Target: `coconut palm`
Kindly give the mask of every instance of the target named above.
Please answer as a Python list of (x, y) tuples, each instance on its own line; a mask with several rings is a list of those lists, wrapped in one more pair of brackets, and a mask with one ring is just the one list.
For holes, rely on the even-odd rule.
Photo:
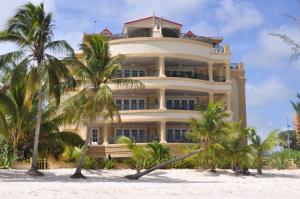
[[(119, 118), (119, 114), (116, 106), (114, 102), (113, 94), (110, 86), (121, 86), (137, 88), (143, 88), (143, 84), (138, 81), (127, 78), (123, 79), (121, 78), (117, 78), (117, 71), (120, 70), (120, 62), (124, 60), (125, 57), (121, 55), (111, 57), (109, 50), (109, 45), (104, 37), (97, 35), (93, 35), (89, 36), (85, 36), (84, 41), (80, 48), (82, 52), (82, 59), (80, 60), (75, 58), (68, 60), (68, 64), (73, 67), (73, 73), (77, 79), (85, 87), (75, 95), (66, 100), (64, 104), (64, 112), (67, 117), (66, 122), (70, 124), (84, 125), (88, 127), (99, 117), (102, 117), (104, 121), (111, 119)], [(88, 131), (82, 152), (79, 163), (72, 178), (85, 178), (81, 173), (81, 169), (84, 156), (88, 148), (89, 138), (89, 134)]]
[(260, 174), (262, 174), (262, 169), (264, 165), (266, 162), (266, 157), (270, 152), (276, 145), (278, 142), (278, 132), (275, 130), (269, 133), (267, 137), (263, 140), (262, 140), (260, 136), (256, 134), (255, 129), (250, 129), (249, 137), (250, 143), (251, 141), (250, 146), (252, 146), (254, 150), (253, 153), (253, 155), (255, 159), (255, 164), (257, 169), (257, 173)]
[(297, 145), (299, 145), (300, 147), (300, 94), (297, 94), (298, 101), (296, 102), (292, 102), (293, 107), (295, 111), (294, 123), (296, 136)]
[[(25, 94), (27, 77), (26, 72), (19, 71), (16, 80), (4, 91), (0, 92), (0, 117), (2, 118), (0, 121), (0, 135), (12, 146), (13, 150), (14, 156), (20, 156), (20, 150), (25, 146), (32, 149), (34, 141), (35, 125), (35, 120), (37, 109), (37, 96), (33, 96), (33, 103), (30, 109), (25, 105)], [(42, 109), (42, 116), (40, 137), (39, 146), (39, 154), (45, 154), (43, 155), (51, 154), (58, 158), (58, 157), (63, 151), (65, 145), (80, 146), (83, 142), (79, 135), (74, 133), (75, 132), (60, 131), (59, 128), (63, 121), (63, 115), (58, 113), (56, 107), (49, 104)]]
[(246, 128), (242, 126), (242, 122), (233, 122), (230, 124), (230, 128), (232, 132), (231, 137), (232, 138), (225, 146), (226, 149), (224, 154), (227, 159), (230, 160), (233, 171), (234, 170), (236, 174), (240, 174), (247, 175), (249, 174), (248, 168), (250, 165), (251, 161), (253, 157), (252, 156), (253, 148), (249, 145), (247, 144), (247, 140), (249, 136), (250, 130), (249, 128)]
[(118, 143), (123, 144), (125, 144), (130, 151), (132, 152), (132, 157), (131, 155), (130, 162), (135, 165), (134, 166), (136, 169), (137, 173), (140, 173), (142, 169), (144, 169), (152, 165), (152, 161), (150, 161), (151, 155), (148, 149), (144, 147), (141, 147), (137, 146), (135, 141), (125, 136), (123, 136), (118, 139)]
[[(191, 129), (187, 136), (193, 141), (199, 145), (199, 149), (190, 152), (190, 153), (183, 155), (164, 162), (151, 168), (139, 173), (134, 174), (125, 176), (129, 179), (138, 179), (143, 176), (155, 170), (163, 168), (173, 163), (203, 152), (208, 153), (209, 152), (213, 154), (212, 157), (214, 158), (219, 149), (223, 147), (221, 144), (223, 140), (227, 139), (226, 137), (230, 131), (225, 125), (225, 121), (230, 115), (226, 112), (225, 112), (222, 106), (222, 102), (213, 103), (212, 101), (208, 106), (207, 110), (200, 110), (200, 115), (201, 115), (200, 119), (192, 118), (190, 124)], [(216, 163), (214, 159), (211, 163), (211, 167), (212, 171), (215, 171), (215, 167)]]
[(0, 56), (0, 60), (7, 60), (11, 57), (20, 60), (14, 71), (15, 71), (21, 68), (28, 68), (28, 78), (25, 95), (26, 103), (29, 107), (32, 103), (32, 96), (37, 93), (38, 95), (37, 100), (38, 102), (36, 120), (36, 126), (32, 162), (31, 169), (26, 173), (29, 175), (40, 176), (44, 175), (38, 171), (37, 164), (38, 145), (43, 108), (43, 103), (46, 97), (53, 96), (57, 105), (59, 104), (61, 92), (62, 84), (61, 80), (69, 80), (67, 85), (74, 83), (68, 69), (65, 66), (63, 62), (56, 57), (53, 53), (62, 53), (73, 54), (73, 49), (64, 41), (53, 41), (53, 14), (45, 12), (43, 3), (36, 5), (29, 3), (20, 8), (14, 16), (8, 20), (7, 25), (4, 31), (0, 32), (0, 42), (12, 42), (18, 45), (18, 50)]
[(150, 154), (153, 164), (156, 165), (157, 165), (168, 159), (170, 156), (170, 148), (162, 144), (157, 141), (153, 141), (146, 146), (150, 149)]

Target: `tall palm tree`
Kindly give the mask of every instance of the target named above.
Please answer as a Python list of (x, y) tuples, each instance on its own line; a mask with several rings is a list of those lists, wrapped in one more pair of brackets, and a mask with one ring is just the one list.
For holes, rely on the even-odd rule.
[(255, 159), (255, 162), (258, 174), (262, 174), (262, 169), (265, 163), (265, 158), (269, 153), (276, 145), (278, 141), (278, 132), (275, 130), (269, 133), (267, 137), (263, 140), (262, 140), (260, 136), (256, 134), (255, 129), (250, 129), (250, 134), (249, 139), (251, 143), (250, 142), (250, 146), (252, 146), (254, 150), (253, 154)]
[[(43, 3), (36, 5), (29, 3), (20, 8), (14, 16), (8, 20), (7, 25), (4, 31), (0, 32), (0, 42), (11, 42), (16, 43), (19, 49), (0, 56), (0, 60), (7, 60), (11, 57), (20, 60), (14, 71), (15, 71), (21, 68), (28, 68), (28, 78), (25, 95), (26, 103), (29, 107), (32, 103), (32, 96), (37, 93), (38, 95), (38, 102), (36, 120), (36, 125), (32, 163), (31, 168), (27, 173), (28, 175), (39, 176), (44, 175), (38, 171), (37, 164), (38, 145), (42, 115), (43, 103), (47, 96), (53, 96), (57, 105), (60, 103), (61, 88), (66, 85), (74, 84), (71, 74), (62, 61), (56, 57), (53, 53), (60, 53), (73, 54), (73, 49), (63, 40), (57, 41), (53, 41), (53, 30), (54, 26), (53, 21), (53, 14), (45, 12)], [(62, 84), (61, 79), (68, 83), (66, 84)]]
[[(201, 117), (198, 119), (192, 118), (190, 124), (191, 129), (187, 136), (193, 141), (198, 144), (200, 148), (191, 152), (188, 154), (166, 161), (142, 172), (131, 175), (124, 176), (129, 179), (138, 179), (143, 176), (155, 170), (163, 168), (175, 162), (192, 156), (196, 154), (202, 153), (212, 152), (210, 151), (216, 152), (221, 145), (221, 141), (225, 140), (229, 132), (230, 132), (228, 128), (225, 124), (225, 120), (229, 117), (228, 113), (224, 111), (223, 107), (221, 102), (215, 103), (211, 102), (213, 103), (209, 103), (207, 110), (200, 110)], [(213, 172), (215, 168), (215, 163), (213, 160), (212, 167)]]
[[(119, 118), (119, 114), (116, 106), (114, 102), (113, 94), (110, 86), (123, 86), (137, 88), (143, 88), (143, 84), (136, 80), (117, 78), (117, 71), (120, 70), (120, 62), (124, 60), (125, 57), (121, 55), (111, 57), (109, 50), (109, 45), (104, 37), (97, 35), (93, 35), (89, 36), (85, 36), (84, 41), (80, 48), (82, 52), (82, 60), (76, 59), (72, 59), (68, 60), (68, 64), (73, 67), (73, 73), (78, 81), (85, 87), (75, 95), (66, 100), (64, 104), (64, 112), (67, 116), (66, 123), (72, 124), (77, 123), (77, 125), (84, 125), (88, 127), (99, 117), (103, 117), (104, 121), (108, 119), (115, 119), (115, 117)], [(81, 172), (83, 158), (88, 148), (89, 138), (89, 134), (88, 131), (82, 152), (79, 163), (72, 178), (84, 178)]]

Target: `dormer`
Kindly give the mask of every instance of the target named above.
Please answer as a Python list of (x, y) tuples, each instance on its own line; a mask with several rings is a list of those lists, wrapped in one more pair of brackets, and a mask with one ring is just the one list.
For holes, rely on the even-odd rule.
[(154, 16), (150, 17), (128, 22), (127, 21), (124, 25), (123, 33), (128, 35), (128, 37), (171, 37), (178, 38), (180, 35), (182, 26), (183, 25), (178, 23)]

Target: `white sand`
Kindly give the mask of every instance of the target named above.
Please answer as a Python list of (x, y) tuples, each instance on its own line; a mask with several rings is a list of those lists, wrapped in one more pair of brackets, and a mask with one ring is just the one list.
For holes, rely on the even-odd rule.
[(182, 199), (189, 198), (208, 198), (212, 199), (216, 198), (220, 199), (229, 198), (241, 198), (246, 199), (250, 198), (277, 199), (277, 198), (284, 199), (300, 198), (300, 170), (283, 170), (279, 171), (275, 170), (267, 170), (263, 176), (234, 176), (230, 170), (219, 170), (217, 174), (213, 174), (207, 171), (185, 170), (158, 170), (144, 177), (137, 181), (134, 181), (123, 178), (124, 175), (135, 172), (132, 170), (114, 170), (108, 171), (104, 170), (90, 171), (83, 171), (88, 178), (85, 180), (81, 179), (75, 180), (69, 178), (69, 175), (73, 173), (74, 169), (58, 169), (45, 171), (46, 176), (41, 178), (32, 178), (24, 176), (25, 171), (19, 170), (0, 170), (0, 199), (6, 199), (17, 198), (15, 199), (56, 198), (63, 199), (76, 198), (87, 199), (91, 198), (95, 199), (112, 198), (146, 199), (169, 198), (178, 198)]

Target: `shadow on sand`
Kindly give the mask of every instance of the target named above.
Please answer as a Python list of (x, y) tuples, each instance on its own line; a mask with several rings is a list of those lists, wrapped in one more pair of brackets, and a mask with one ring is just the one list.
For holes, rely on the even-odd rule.
[[(247, 176), (236, 175), (232, 172), (228, 170), (218, 170), (217, 173), (213, 173), (206, 171), (195, 171), (195, 176), (199, 172), (201, 172), (201, 177), (199, 174), (199, 181), (194, 181), (186, 180), (179, 178), (171, 178), (167, 176), (167, 172), (163, 170), (159, 170), (149, 174), (147, 176), (143, 177), (138, 180), (130, 180), (123, 177), (123, 175), (117, 175), (110, 171), (104, 170), (88, 170), (84, 171), (84, 175), (86, 175), (87, 179), (71, 179), (70, 176), (74, 170), (69, 170), (60, 174), (59, 172), (55, 172), (51, 170), (46, 170), (42, 172), (46, 175), (43, 177), (39, 177), (35, 178), (25, 175), (26, 170), (8, 170), (0, 169), (0, 182), (51, 182), (74, 183), (104, 182), (129, 183), (192, 183), (224, 183), (221, 181), (217, 181), (213, 177), (217, 177), (221, 175), (234, 176), (240, 178), (248, 178), (249, 176)], [(275, 178), (273, 177), (300, 179), (300, 175), (293, 174), (287, 174), (266, 172), (265, 174), (261, 175), (250, 176), (250, 177), (259, 178)], [(128, 174), (136, 172), (133, 170), (128, 170)], [(208, 180), (207, 177), (212, 177), (212, 180)]]

